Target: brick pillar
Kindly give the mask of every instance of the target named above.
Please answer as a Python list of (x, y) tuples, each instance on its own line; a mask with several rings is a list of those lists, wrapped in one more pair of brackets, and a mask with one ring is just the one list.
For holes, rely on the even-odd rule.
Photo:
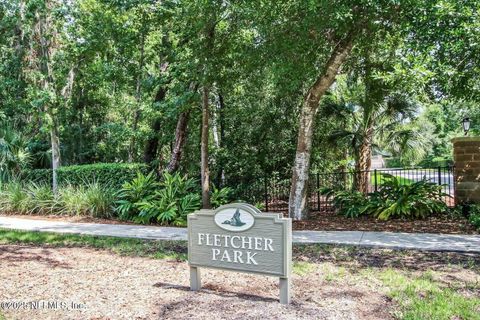
[(452, 139), (454, 156), (455, 174), (455, 196), (457, 204), (466, 203), (475, 203), (480, 204), (480, 137), (460, 137)]

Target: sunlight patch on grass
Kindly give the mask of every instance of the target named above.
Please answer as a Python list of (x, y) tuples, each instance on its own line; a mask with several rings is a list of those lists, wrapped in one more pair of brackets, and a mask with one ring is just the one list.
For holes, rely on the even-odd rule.
[(397, 317), (404, 320), (423, 319), (450, 320), (451, 319), (469, 319), (476, 320), (480, 319), (480, 298), (476, 296), (466, 296), (456, 292), (455, 290), (449, 287), (443, 287), (438, 283), (434, 281), (433, 274), (429, 271), (424, 272), (420, 275), (404, 275), (397, 270), (389, 269), (378, 274), (380, 278), (389, 289), (389, 296), (395, 300), (400, 306)]
[(294, 261), (293, 264), (293, 273), (303, 277), (304, 276), (309, 274), (313, 272), (315, 268), (315, 265), (312, 263), (301, 261)]
[[(414, 180), (399, 176), (395, 176), (400, 184), (401, 185), (409, 185), (415, 182)], [(377, 179), (376, 177), (377, 182), (377, 186), (383, 185), (386, 178), (381, 173), (377, 173)], [(376, 185), (375, 184), (375, 177), (374, 173), (371, 173), (370, 180), (372, 186)]]
[(168, 259), (182, 261), (187, 261), (186, 241), (159, 241), (109, 237), (105, 237), (82, 235), (59, 234), (51, 233), (10, 230), (0, 229), (0, 244), (26, 244), (45, 245), (55, 247), (82, 247), (102, 249), (106, 249), (120, 255), (148, 257), (158, 259)]
[(322, 265), (322, 269), (321, 273), (323, 276), (326, 282), (335, 282), (345, 280), (349, 280), (345, 278), (350, 275), (347, 271), (345, 267), (341, 266), (337, 266), (333, 264), (327, 263), (326, 263)]

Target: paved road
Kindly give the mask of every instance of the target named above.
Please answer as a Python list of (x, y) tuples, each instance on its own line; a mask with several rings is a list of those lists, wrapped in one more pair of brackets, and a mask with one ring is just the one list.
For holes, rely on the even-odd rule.
[[(413, 249), (431, 251), (444, 251), (480, 253), (480, 235), (457, 235), (400, 233), (382, 232), (344, 231), (293, 231), (293, 243), (308, 243), (354, 245), (358, 246), (390, 248), (395, 249)], [(81, 234), (88, 235), (121, 237), (158, 240), (187, 240), (187, 232), (185, 228), (110, 224), (81, 223), (61, 222), (57, 221), (16, 218), (0, 216), (0, 228), (34, 231)]]

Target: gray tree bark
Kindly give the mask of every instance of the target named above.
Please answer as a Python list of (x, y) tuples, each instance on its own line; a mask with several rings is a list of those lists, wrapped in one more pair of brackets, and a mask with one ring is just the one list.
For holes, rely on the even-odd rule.
[(202, 117), (201, 140), (201, 173), (202, 195), (202, 206), (205, 210), (211, 208), (210, 197), (209, 193), (210, 179), (210, 175), (208, 163), (209, 155), (208, 145), (209, 137), (209, 91), (208, 87), (204, 86), (203, 88), (202, 107)]
[(318, 110), (320, 100), (333, 83), (340, 68), (347, 58), (352, 48), (354, 39), (352, 31), (336, 45), (330, 57), (325, 66), (324, 71), (310, 88), (305, 96), (299, 119), (299, 129), (296, 153), (293, 169), (292, 179), (289, 202), (289, 216), (296, 220), (301, 220), (308, 214), (307, 197), (312, 140), (315, 116)]
[(166, 169), (170, 174), (178, 170), (183, 152), (184, 147), (186, 140), (187, 134), (187, 130), (188, 122), (190, 114), (190, 110), (182, 112), (179, 116), (176, 127), (175, 136), (175, 140), (171, 157)]
[[(45, 13), (37, 12), (36, 17), (38, 21), (37, 23), (36, 30), (40, 43), (40, 62), (39, 64), (40, 70), (44, 76), (42, 80), (42, 89), (46, 92), (50, 92), (55, 98), (55, 93), (53, 73), (51, 65), (51, 56), (55, 48), (56, 34), (52, 27), (52, 21), (51, 12), (53, 8), (53, 1), (46, 1), (45, 5), (46, 11)], [(48, 101), (44, 106), (46, 114), (50, 117), (49, 129), (51, 141), (52, 163), (52, 189), (54, 194), (57, 194), (58, 188), (57, 169), (61, 166), (60, 147), (60, 143), (58, 131), (58, 126), (53, 109), (56, 102), (56, 98), (54, 101)], [(73, 75), (71, 78), (73, 83)]]
[(355, 180), (355, 189), (360, 192), (367, 194), (369, 191), (370, 179), (370, 175), (369, 171), (371, 167), (372, 147), (373, 131), (373, 127), (369, 127), (366, 131), (364, 138), (359, 148), (355, 168), (356, 173)]

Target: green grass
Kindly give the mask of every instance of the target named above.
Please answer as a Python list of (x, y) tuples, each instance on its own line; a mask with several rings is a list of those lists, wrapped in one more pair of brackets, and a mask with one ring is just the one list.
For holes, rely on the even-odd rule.
[[(398, 176), (396, 176), (396, 177), (398, 181), (401, 185), (409, 185), (415, 182), (414, 180)], [(379, 186), (383, 184), (385, 180), (385, 177), (381, 174), (377, 172), (377, 185)], [(375, 177), (373, 173), (372, 172), (370, 178), (372, 186), (375, 185)]]
[(160, 241), (133, 239), (112, 237), (80, 235), (73, 235), (39, 232), (35, 232), (23, 231), (0, 229), (0, 244), (26, 244), (43, 245), (55, 247), (83, 247), (109, 250), (117, 254), (129, 256), (136, 256), (147, 257), (157, 259), (172, 259), (182, 261), (187, 261), (187, 246), (185, 241)]
[(314, 270), (314, 264), (308, 262), (300, 261), (294, 261), (293, 264), (293, 273), (298, 274), (296, 275), (304, 276), (310, 273)]
[[(406, 275), (396, 270), (388, 269), (380, 273), (379, 277), (390, 290), (389, 295), (400, 305), (400, 310), (396, 316), (401, 319), (407, 320), (426, 319), (438, 320), (465, 319), (476, 320), (480, 319), (480, 298), (473, 294), (461, 294), (454, 289), (463, 289), (450, 286), (446, 287), (438, 281), (436, 281), (429, 270), (419, 275)], [(477, 284), (477, 288), (472, 288), (474, 292), (480, 288)]]

